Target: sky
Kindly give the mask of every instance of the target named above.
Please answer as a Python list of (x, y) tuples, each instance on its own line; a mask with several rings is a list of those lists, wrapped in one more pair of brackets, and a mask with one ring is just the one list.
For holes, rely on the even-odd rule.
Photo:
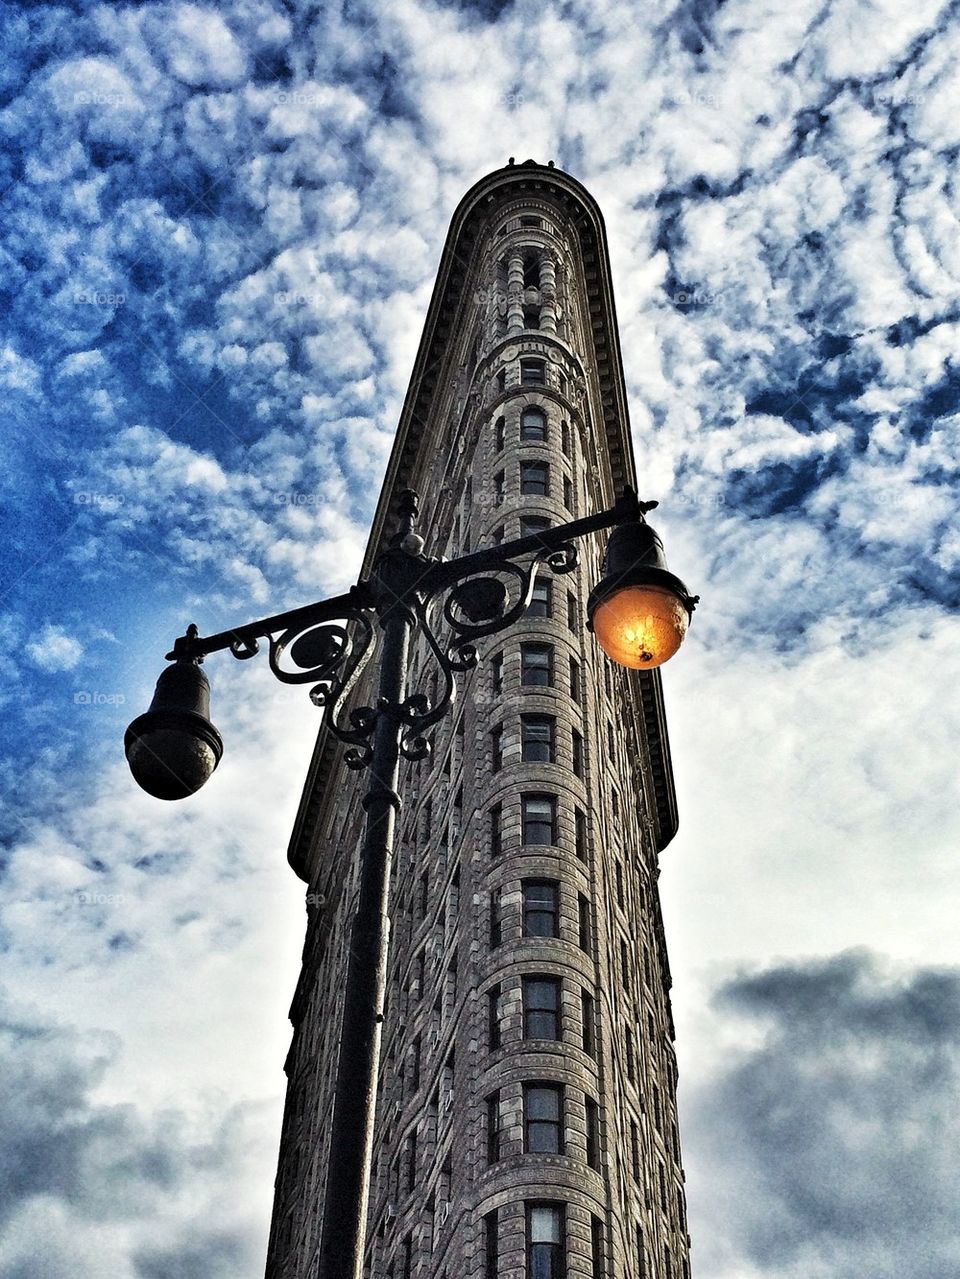
[(356, 576), (451, 213), (470, 184), (511, 157), (554, 161), (588, 186), (606, 217), (640, 483), (674, 569), (702, 599), (686, 644), (664, 675), (681, 825), (660, 875), (672, 970), (694, 1279), (953, 1279), (960, 1274), (960, 951), (956, 942), (958, 569), (960, 4), (926, 0), (684, 0), (640, 7), (617, 0), (144, 3), (77, 3), (0, 3), (0, 416), (0, 704), (0, 948), (0, 1277), (10, 1279), (244, 1279), (262, 1274), (281, 1110), (288, 1013), (303, 935), (303, 889), (284, 858), (319, 714), (300, 690), (276, 684), (263, 663), (208, 662), (225, 761), (205, 791), (181, 805), (160, 805), (134, 788), (122, 756), (123, 727), (147, 705), (165, 651), (191, 620), (207, 632), (346, 589)]

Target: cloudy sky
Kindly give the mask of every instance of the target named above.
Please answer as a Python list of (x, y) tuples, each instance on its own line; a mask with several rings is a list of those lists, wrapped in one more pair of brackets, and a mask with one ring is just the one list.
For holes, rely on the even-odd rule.
[(261, 1274), (278, 1134), (289, 1006), (302, 936), (302, 887), (285, 866), (285, 846), (316, 727), (316, 710), (257, 664), (209, 663), (226, 756), (216, 779), (194, 802), (165, 807), (134, 790), (122, 758), (122, 728), (147, 702), (166, 647), (191, 619), (206, 630), (344, 589), (355, 576), (451, 212), (468, 185), (512, 156), (555, 161), (590, 187), (606, 216), (643, 497), (661, 499), (657, 521), (674, 567), (704, 599), (685, 649), (665, 674), (682, 828), (663, 860), (662, 890), (672, 958), (695, 1279), (951, 1279), (958, 1274), (960, 955), (956, 941), (958, 569), (960, 4), (928, 0), (683, 0), (642, 7), (614, 0), (280, 2), (47, 4), (1, 4), (0, 178), (2, 590), (3, 990), (0, 1014), (0, 1274), (7, 1279), (234, 1279)]

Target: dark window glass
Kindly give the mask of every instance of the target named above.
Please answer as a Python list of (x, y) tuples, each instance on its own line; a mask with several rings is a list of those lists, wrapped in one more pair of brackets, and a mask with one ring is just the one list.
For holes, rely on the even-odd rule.
[(501, 1040), (500, 1027), (500, 1006), (501, 986), (497, 984), (489, 990), (487, 995), (488, 1005), (488, 1037), (490, 1051), (494, 1051), (500, 1047)]
[(498, 804), (490, 809), (490, 854), (492, 858), (500, 857), (502, 850), (502, 805)]
[(527, 616), (549, 618), (552, 614), (552, 581), (540, 579), (535, 583), (530, 604), (527, 610)]
[(563, 497), (564, 505), (572, 514), (574, 509), (573, 496), (573, 489), (572, 482), (569, 477), (564, 476), (563, 481)]
[(615, 863), (616, 896), (618, 905), (623, 907), (624, 903), (624, 884), (623, 865), (618, 859)]
[(495, 447), (497, 453), (502, 452), (505, 446), (505, 417), (499, 416), (495, 423)]
[(553, 683), (553, 649), (551, 645), (525, 644), (521, 646), (521, 685), (551, 687)]
[(502, 693), (503, 687), (503, 676), (504, 656), (502, 651), (491, 657), (491, 670), (492, 690), (495, 695)]
[(522, 760), (528, 762), (555, 762), (555, 721), (552, 716), (524, 715), (521, 719)]
[(585, 813), (579, 809), (575, 810), (575, 851), (578, 858), (583, 861), (587, 860), (588, 854), (587, 821)]
[(492, 539), (495, 545), (499, 545), (503, 543), (505, 536), (505, 527), (501, 524), (492, 532)]
[(579, 943), (581, 949), (589, 952), (591, 944), (591, 922), (590, 903), (588, 897), (581, 893), (578, 897), (578, 909)]
[(561, 449), (565, 456), (569, 457), (571, 449), (571, 437), (569, 424), (565, 419), (561, 423)]
[(495, 949), (501, 945), (502, 941), (501, 890), (498, 888), (490, 891), (490, 948)]
[(638, 1223), (636, 1229), (637, 1262), (639, 1279), (644, 1279), (647, 1274), (646, 1259), (646, 1252), (644, 1243), (643, 1226)]
[(595, 1056), (595, 1036), (594, 1001), (593, 996), (586, 991), (582, 991), (581, 998), (582, 1044), (584, 1052), (590, 1056)]
[(414, 1093), (420, 1088), (421, 1064), (421, 1039), (418, 1035), (413, 1042), (411, 1049), (411, 1088)]
[(412, 1236), (408, 1236), (404, 1241), (403, 1246), (401, 1265), (401, 1279), (411, 1279), (412, 1273)]
[(639, 1136), (639, 1132), (637, 1124), (635, 1120), (631, 1119), (631, 1166), (634, 1179), (639, 1183), (641, 1175)]
[(556, 841), (556, 798), (548, 795), (524, 795), (522, 800), (523, 843), (534, 845), (554, 845)]
[(564, 1206), (559, 1204), (527, 1204), (527, 1279), (565, 1279), (564, 1218)]
[(551, 523), (549, 518), (537, 516), (522, 516), (519, 521), (520, 525), (520, 537), (532, 537), (543, 533), (551, 527)]
[(572, 766), (574, 774), (582, 779), (584, 771), (583, 742), (583, 738), (578, 730), (572, 729)]
[(529, 880), (523, 882), (523, 935), (554, 938), (559, 936), (559, 884), (555, 881), (538, 881)]
[(491, 731), (491, 768), (493, 772), (499, 771), (502, 766), (502, 747), (503, 725), (496, 725)]
[(539, 462), (520, 462), (520, 490), (522, 495), (549, 496), (549, 469), (548, 464)]
[(523, 410), (521, 417), (521, 439), (525, 441), (545, 442), (547, 438), (547, 419), (543, 411), (537, 408), (530, 407)]
[(576, 597), (572, 592), (568, 592), (567, 599), (567, 619), (568, 627), (572, 632), (576, 633), (578, 626), (578, 610)]
[(520, 381), (522, 386), (545, 386), (545, 364), (543, 360), (537, 359), (521, 359), (520, 364)]
[(505, 390), (506, 380), (506, 373), (504, 369), (500, 369), (496, 375), (496, 384), (497, 390), (501, 392)]
[(416, 1184), (417, 1150), (417, 1135), (415, 1131), (406, 1136), (406, 1185), (408, 1193), (412, 1192)]
[(560, 979), (551, 977), (524, 977), (522, 981), (523, 997), (523, 1026), (525, 1038), (554, 1040), (560, 1040)]
[(520, 223), (521, 227), (539, 228), (542, 227), (542, 219), (535, 216), (522, 216), (520, 219)]
[(505, 500), (506, 489), (505, 486), (505, 473), (502, 469), (494, 476), (495, 498), (497, 505), (501, 505)]
[(597, 1103), (588, 1096), (585, 1100), (585, 1125), (586, 1147), (586, 1159), (588, 1166), (594, 1169), (599, 1169), (599, 1112)]
[(524, 1088), (524, 1153), (563, 1153), (562, 1110), (562, 1088), (558, 1085), (526, 1084)]
[(533, 304), (524, 306), (523, 310), (524, 322), (524, 328), (530, 330), (538, 330), (540, 327), (540, 306)]
[(569, 689), (571, 698), (578, 703), (580, 702), (581, 678), (581, 669), (579, 661), (571, 655), (569, 668), (570, 674)]
[(603, 1250), (603, 1226), (601, 1220), (595, 1216), (591, 1216), (591, 1259), (593, 1279), (604, 1279)]
[(493, 1163), (498, 1161), (500, 1157), (500, 1093), (498, 1089), (487, 1098), (487, 1117), (486, 1124), (487, 1158), (488, 1163)]
[(485, 1279), (499, 1279), (499, 1246), (498, 1209), (485, 1214), (484, 1221), (485, 1255)]

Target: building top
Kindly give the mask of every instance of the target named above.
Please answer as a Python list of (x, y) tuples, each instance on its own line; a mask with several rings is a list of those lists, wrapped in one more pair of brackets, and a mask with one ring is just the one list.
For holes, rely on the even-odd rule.
[[(367, 577), (390, 532), (390, 521), (397, 497), (414, 476), (430, 425), (435, 390), (448, 379), (451, 364), (457, 357), (456, 326), (470, 283), (470, 264), (479, 241), (490, 235), (501, 213), (524, 198), (548, 203), (577, 234), (591, 331), (592, 357), (599, 385), (602, 420), (593, 425), (603, 437), (605, 459), (615, 493), (637, 484), (605, 227), (597, 202), (575, 178), (557, 168), (529, 159), (518, 165), (511, 157), (508, 165), (485, 176), (466, 193), (453, 215), (364, 558), (361, 577)], [(677, 831), (677, 816), (659, 670), (637, 673), (654, 782), (656, 845), (662, 851)], [(340, 745), (323, 724), (319, 732), (288, 848), (289, 863), (302, 880), (311, 880), (313, 843), (325, 797), (338, 771)]]

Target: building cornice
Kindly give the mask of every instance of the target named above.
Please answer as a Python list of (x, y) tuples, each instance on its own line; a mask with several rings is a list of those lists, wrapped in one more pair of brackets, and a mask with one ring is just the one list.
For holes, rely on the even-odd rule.
[[(454, 213), (450, 226), (363, 563), (362, 576), (368, 576), (385, 539), (397, 495), (415, 475), (437, 388), (443, 386), (456, 350), (455, 323), (461, 311), (476, 245), (508, 203), (523, 198), (542, 199), (561, 212), (578, 236), (596, 373), (598, 380), (603, 432), (614, 490), (619, 493), (626, 484), (636, 487), (636, 475), (605, 227), (597, 202), (575, 178), (553, 167), (530, 162), (509, 165), (485, 176), (467, 192)], [(309, 883), (315, 874), (312, 852), (320, 819), (339, 765), (340, 744), (321, 725), (287, 851), (293, 871)], [(660, 680), (645, 681), (643, 703), (654, 788), (656, 841), (658, 852), (670, 842), (677, 829), (676, 805)]]

